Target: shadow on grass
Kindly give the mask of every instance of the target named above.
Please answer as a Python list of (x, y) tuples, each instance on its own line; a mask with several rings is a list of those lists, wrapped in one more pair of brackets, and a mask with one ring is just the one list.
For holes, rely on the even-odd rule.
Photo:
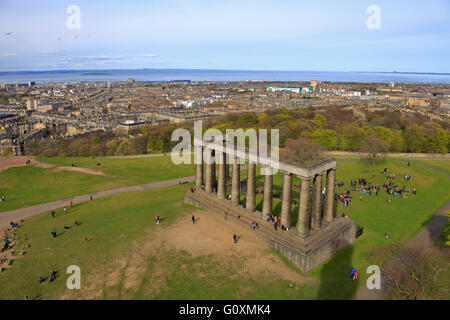
[(317, 299), (324, 300), (348, 300), (354, 297), (358, 289), (358, 280), (352, 280), (350, 273), (352, 266), (356, 268), (357, 273), (361, 273), (357, 266), (352, 265), (353, 246), (349, 246), (341, 251), (322, 266), (320, 273), (320, 287), (318, 291)]

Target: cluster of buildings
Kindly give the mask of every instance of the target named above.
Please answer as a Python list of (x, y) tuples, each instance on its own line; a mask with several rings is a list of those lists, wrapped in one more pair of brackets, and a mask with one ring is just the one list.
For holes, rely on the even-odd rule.
[(99, 131), (121, 131), (127, 134), (134, 129), (169, 122), (175, 123), (216, 117), (234, 112), (262, 112), (267, 109), (282, 108), (295, 109), (312, 107), (321, 108), (330, 105), (340, 105), (373, 108), (398, 108), (412, 112), (420, 112), (427, 116), (448, 121), (450, 106), (449, 85), (406, 84), (340, 83), (312, 81), (308, 82), (279, 82), (251, 81), (227, 82), (197, 82), (188, 80), (159, 82), (141, 82), (131, 78), (126, 81), (118, 82), (78, 82), (18, 83), (10, 84), (0, 83), (0, 153), (13, 146), (17, 149), (20, 144), (38, 140), (67, 138)]

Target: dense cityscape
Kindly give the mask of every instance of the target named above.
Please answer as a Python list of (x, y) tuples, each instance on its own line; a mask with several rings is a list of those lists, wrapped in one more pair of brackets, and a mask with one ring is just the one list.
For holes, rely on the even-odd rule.
[(233, 82), (193, 82), (189, 80), (162, 82), (137, 82), (131, 78), (126, 82), (93, 82), (37, 83), (33, 82), (9, 84), (1, 83), (0, 96), (0, 153), (21, 155), (25, 153), (25, 145), (30, 142), (42, 142), (87, 135), (100, 132), (111, 132), (126, 135), (133, 129), (167, 123), (180, 123), (196, 120), (209, 119), (233, 113), (254, 113), (259, 114), (267, 110), (286, 109), (290, 110), (309, 109), (322, 110), (328, 106), (340, 106), (354, 111), (361, 110), (377, 111), (384, 110), (419, 114), (431, 120), (446, 122), (450, 114), (450, 86), (443, 84), (408, 84), (388, 83), (382, 84), (360, 83), (341, 83), (321, 82), (314, 80), (307, 82), (275, 82), (255, 81)]

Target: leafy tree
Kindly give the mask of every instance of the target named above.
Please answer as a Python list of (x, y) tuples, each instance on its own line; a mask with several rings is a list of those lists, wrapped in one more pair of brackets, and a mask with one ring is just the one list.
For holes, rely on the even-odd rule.
[(116, 150), (115, 153), (116, 156), (125, 155), (129, 154), (128, 149), (129, 151), (129, 147), (128, 145), (129, 143), (127, 139), (122, 139), (122, 140), (119, 145), (118, 145)]
[(260, 114), (257, 119), (258, 123), (262, 125), (267, 127), (270, 123), (270, 121), (269, 117), (267, 113), (264, 112)]
[(394, 139), (394, 135), (393, 131), (388, 128), (381, 126), (375, 126), (377, 127), (373, 128), (373, 132), (374, 136), (382, 140), (389, 145), (391, 144), (393, 137)]
[(351, 123), (344, 126), (340, 133), (339, 145), (342, 150), (353, 151), (357, 151), (360, 149), (363, 142), (366, 137), (365, 131), (357, 125), (353, 123)]
[(405, 141), (407, 152), (415, 153), (419, 153), (423, 151), (424, 149), (425, 138), (424, 133), (422, 129), (418, 124), (414, 123), (406, 128), (405, 133), (404, 131), (403, 137)]
[(323, 115), (318, 113), (318, 114), (315, 115), (314, 118), (313, 122), (320, 128), (325, 128), (327, 125), (327, 119)]
[(336, 146), (337, 142), (336, 132), (334, 130), (326, 129), (318, 129), (313, 132), (313, 133), (311, 137), (313, 142), (314, 142), (322, 146), (327, 150), (334, 150), (335, 146)]
[(406, 150), (406, 145), (404, 140), (400, 132), (395, 132), (390, 143), (389, 147), (389, 151), (398, 153), (401, 152), (405, 152)]
[(120, 142), (119, 139), (115, 138), (106, 143), (106, 149), (107, 155), (115, 155), (115, 153), (116, 149)]
[(152, 135), (148, 138), (147, 143), (147, 149), (148, 153), (160, 153), (164, 152), (164, 143), (162, 137), (159, 135)]
[(291, 115), (289, 114), (280, 113), (275, 116), (278, 121), (280, 122), (289, 121), (293, 119)]
[(253, 125), (257, 124), (257, 118), (255, 114), (251, 113), (245, 113), (238, 117), (238, 124), (243, 127), (253, 126)]

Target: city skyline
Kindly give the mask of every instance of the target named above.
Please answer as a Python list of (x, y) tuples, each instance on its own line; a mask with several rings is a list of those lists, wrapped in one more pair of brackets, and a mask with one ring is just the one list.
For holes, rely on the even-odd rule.
[[(63, 1), (56, 4), (49, 0), (35, 3), (8, 0), (0, 2), (0, 71), (93, 70), (122, 69), (201, 69), (212, 70), (329, 71), (409, 72), (450, 73), (450, 28), (447, 23), (450, 16), (450, 4), (446, 1), (433, 0), (425, 6), (419, 1), (390, 3), (386, 1), (361, 1), (357, 4), (347, 1), (337, 4), (330, 1), (320, 1), (314, 4), (302, 1), (286, 1), (274, 4), (268, 1), (229, 1), (225, 3), (216, 2), (171, 0), (162, 3), (155, 1), (135, 1), (132, 6), (113, 1), (103, 4), (84, 1)], [(377, 5), (381, 12), (379, 29), (369, 29), (366, 24), (371, 15), (367, 10), (372, 5)], [(68, 21), (75, 11), (68, 10), (73, 5), (80, 9), (80, 28), (68, 29)]]

